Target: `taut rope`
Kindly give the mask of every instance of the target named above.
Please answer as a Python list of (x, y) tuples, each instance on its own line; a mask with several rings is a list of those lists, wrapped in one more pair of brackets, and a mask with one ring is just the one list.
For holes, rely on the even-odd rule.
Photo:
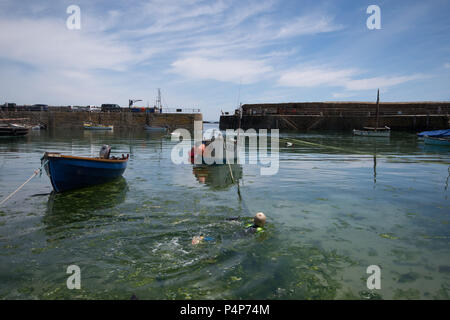
[(38, 174), (40, 173), (43, 167), (47, 164), (48, 160), (44, 162), (40, 168), (35, 170), (32, 176), (29, 178), (20, 186), (13, 192), (0, 202), (0, 206), (4, 204), (8, 200), (15, 194), (20, 190), (33, 178)]

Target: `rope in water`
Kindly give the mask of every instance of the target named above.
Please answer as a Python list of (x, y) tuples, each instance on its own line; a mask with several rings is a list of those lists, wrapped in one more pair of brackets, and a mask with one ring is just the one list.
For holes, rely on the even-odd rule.
[(32, 176), (29, 178), (20, 186), (13, 192), (0, 202), (0, 206), (2, 205), (21, 189), (38, 174), (39, 174), (48, 161), (48, 160), (44, 162), (44, 163), (40, 168), (35, 170)]
[(229, 168), (231, 178), (233, 182), (233, 183), (237, 185), (237, 189), (240, 202), (242, 205), (245, 212), (250, 213), (250, 211), (246, 203), (242, 197), (240, 191), (240, 187), (239, 180), (236, 181), (234, 178), (232, 171), (231, 164), (227, 162), (227, 164)]
[(237, 183), (236, 182), (236, 180), (235, 180), (233, 175), (231, 166), (229, 162), (227, 162), (227, 164), (229, 168), (230, 175), (233, 183), (234, 184), (237, 184), (239, 200), (240, 199), (242, 202), (242, 196), (241, 198), (240, 190), (239, 181), (237, 181)]
[[(352, 153), (364, 155), (368, 155), (368, 153), (367, 152), (363, 152), (337, 147), (310, 142), (298, 139), (288, 138), (281, 138), (278, 140), (283, 141), (290, 141), (305, 145), (330, 149)], [(233, 183), (237, 185), (239, 198), (243, 206), (245, 211), (250, 212), (245, 202), (240, 193), (239, 181), (235, 180), (232, 172), (231, 165), (228, 163), (231, 178), (233, 182)]]
[(283, 141), (293, 141), (301, 144), (330, 149), (339, 150), (337, 151), (342, 151), (364, 155), (368, 155), (368, 153), (366, 152), (362, 152), (354, 150), (351, 150), (343, 148), (326, 145), (321, 144), (317, 143), (314, 143), (298, 139), (288, 138), (281, 138), (278, 140)]

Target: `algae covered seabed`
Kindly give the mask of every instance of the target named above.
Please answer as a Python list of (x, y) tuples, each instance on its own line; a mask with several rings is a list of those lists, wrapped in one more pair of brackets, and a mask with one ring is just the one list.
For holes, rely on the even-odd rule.
[[(282, 138), (300, 140), (288, 149), (281, 143), (279, 173), (272, 176), (261, 176), (258, 165), (233, 166), (234, 178), (240, 179), (242, 202), (229, 176), (229, 167), (200, 167), (173, 164), (169, 157), (175, 142), (150, 133), (117, 131), (113, 132), (53, 131), (32, 132), (29, 137), (0, 140), (0, 198), (4, 197), (25, 181), (40, 164), (40, 158), (46, 150), (77, 155), (95, 155), (103, 144), (110, 144), (117, 153), (130, 153), (130, 161), (123, 178), (112, 183), (63, 194), (52, 194), (48, 176), (37, 177), (0, 209), (0, 299), (129, 299), (132, 294), (144, 299), (450, 299), (450, 227), (449, 184), (450, 150), (425, 146), (412, 134), (394, 132), (390, 139), (357, 137), (345, 133), (287, 134)], [(230, 216), (248, 217), (259, 211), (265, 212), (268, 217), (266, 232), (253, 236), (239, 236), (245, 222), (227, 221)], [(81, 268), (81, 290), (68, 290), (66, 268), (73, 263)], [(381, 290), (368, 290), (366, 268), (377, 264), (381, 269)], [(201, 234), (211, 237), (211, 241), (193, 247), (190, 239)]]

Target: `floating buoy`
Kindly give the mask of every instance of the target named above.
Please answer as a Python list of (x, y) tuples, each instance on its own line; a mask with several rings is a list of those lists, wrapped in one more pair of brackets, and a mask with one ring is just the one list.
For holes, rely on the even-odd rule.
[(189, 154), (191, 161), (192, 162), (196, 156), (203, 156), (205, 149), (206, 148), (204, 144), (202, 144), (197, 147), (195, 146), (192, 147), (190, 152), (189, 153)]

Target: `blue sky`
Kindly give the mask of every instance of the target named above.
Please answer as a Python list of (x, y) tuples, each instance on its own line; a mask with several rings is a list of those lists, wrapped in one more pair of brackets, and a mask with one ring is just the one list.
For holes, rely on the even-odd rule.
[[(450, 101), (450, 1), (400, 1), (294, 1), (269, 0), (249, 1), (152, 0), (148, 1), (62, 1), (0, 0), (0, 102), (14, 102), (24, 104), (78, 105), (116, 103), (126, 107), (129, 98), (145, 100), (141, 105), (154, 104), (158, 87), (162, 90), (164, 107), (201, 108), (205, 120), (218, 120), (221, 111), (233, 111), (239, 103), (310, 101), (347, 101), (352, 100), (375, 101), (376, 89), (380, 88), (382, 101)], [(70, 30), (66, 27), (67, 7), (74, 4), (81, 8), (81, 30)], [(381, 30), (369, 30), (366, 25), (368, 5), (378, 5), (381, 10)]]

